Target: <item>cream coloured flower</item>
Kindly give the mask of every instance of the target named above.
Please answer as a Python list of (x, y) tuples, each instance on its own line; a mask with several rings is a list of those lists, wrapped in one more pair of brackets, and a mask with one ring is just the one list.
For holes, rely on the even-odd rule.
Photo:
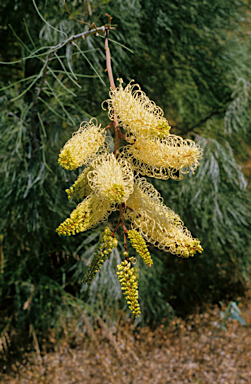
[(68, 189), (66, 189), (66, 193), (67, 193), (69, 199), (77, 199), (77, 200), (81, 199), (86, 196), (90, 195), (92, 192), (92, 190), (89, 185), (88, 182), (87, 176), (90, 171), (91, 169), (92, 171), (92, 167), (86, 167), (84, 170), (78, 177), (74, 184)]
[(83, 232), (93, 227), (95, 227), (100, 223), (106, 221), (108, 217), (112, 212), (111, 205), (108, 201), (103, 201), (94, 194), (96, 193), (92, 193), (77, 206), (72, 212), (69, 217), (62, 223), (59, 226), (56, 230), (59, 235), (69, 236), (74, 235), (78, 233)]
[(107, 200), (112, 204), (120, 204), (126, 201), (133, 190), (134, 175), (129, 163), (124, 159), (120, 157), (118, 159), (112, 154), (104, 154), (95, 159), (91, 164), (93, 170), (89, 172), (87, 176), (89, 184), (93, 191), (100, 196), (103, 200)]
[(202, 149), (193, 141), (189, 139), (185, 140), (178, 136), (172, 135), (171, 134), (160, 140), (159, 138), (151, 140), (149, 139), (137, 138), (133, 144), (122, 148), (121, 154), (131, 162), (133, 169), (139, 172), (140, 174), (164, 180), (170, 178), (178, 180), (182, 178), (182, 175), (188, 173), (190, 169), (194, 172), (199, 164), (198, 160), (202, 158)]
[(123, 80), (119, 79), (120, 85), (115, 89), (111, 88), (110, 95), (110, 99), (105, 101), (108, 105), (108, 116), (112, 121), (114, 117), (114, 110), (115, 110), (119, 124), (127, 131), (138, 137), (148, 137), (150, 138), (157, 137), (161, 138), (169, 134), (170, 127), (167, 120), (163, 116), (163, 110), (147, 97), (138, 84), (132, 84), (133, 80), (124, 88), (122, 87)]
[(143, 178), (138, 178), (134, 185), (134, 191), (126, 203), (127, 208), (125, 213), (125, 217), (132, 222), (132, 227), (136, 230), (149, 242), (161, 249), (183, 257), (193, 256), (197, 251), (201, 252), (202, 250), (199, 240), (192, 238), (191, 234), (185, 226), (178, 215), (174, 213), (171, 209), (165, 206), (159, 193), (154, 187)]
[(101, 129), (101, 125), (97, 126), (97, 120), (93, 117), (88, 123), (86, 122), (81, 123), (79, 130), (73, 134), (72, 138), (65, 144), (60, 153), (58, 161), (61, 166), (66, 169), (73, 170), (87, 163), (100, 153), (104, 152), (106, 149), (105, 137), (106, 131)]

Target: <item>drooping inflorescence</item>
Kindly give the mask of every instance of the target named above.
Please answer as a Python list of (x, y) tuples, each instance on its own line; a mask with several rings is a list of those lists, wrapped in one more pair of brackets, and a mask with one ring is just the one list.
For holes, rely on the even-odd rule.
[(96, 197), (95, 193), (92, 193), (75, 208), (72, 212), (69, 218), (68, 218), (62, 223), (59, 226), (56, 230), (58, 234), (63, 235), (74, 235), (78, 233), (83, 232), (93, 227), (95, 227), (100, 223), (106, 221), (112, 210), (111, 204), (107, 201), (102, 201)]
[[(190, 232), (177, 214), (165, 205), (160, 194), (142, 175), (164, 180), (171, 178), (179, 181), (185, 174), (195, 171), (202, 156), (202, 149), (194, 142), (169, 133), (170, 127), (163, 115), (163, 111), (144, 94), (139, 85), (130, 83), (123, 89), (121, 78), (118, 87), (111, 88), (110, 99), (105, 101), (108, 105), (108, 116), (114, 122), (103, 130), (96, 120), (92, 119), (87, 123), (82, 123), (79, 129), (65, 145), (59, 154), (59, 164), (66, 169), (73, 170), (81, 166), (85, 166), (74, 184), (66, 190), (69, 199), (83, 199), (64, 222), (59, 225), (57, 232), (61, 235), (74, 235), (88, 230), (107, 220), (112, 211), (119, 211), (119, 219), (113, 234), (107, 227), (102, 235), (87, 272), (84, 282), (90, 284), (97, 272), (111, 252), (117, 245), (117, 240), (112, 237), (121, 224), (124, 231), (125, 250), (124, 254), (125, 260), (118, 265), (118, 277), (129, 307), (136, 317), (140, 315), (140, 309), (138, 299), (138, 280), (139, 272), (138, 268), (132, 266), (134, 258), (129, 258), (126, 239), (128, 238), (132, 246), (149, 267), (153, 265), (153, 261), (147, 248), (146, 241), (164, 251), (186, 258), (202, 252), (202, 248), (198, 239), (192, 237)], [(110, 153), (106, 132), (112, 124), (115, 128), (115, 145), (114, 152)], [(126, 145), (119, 147), (121, 137), (126, 141)], [(131, 229), (127, 230), (128, 221), (131, 225)]]
[(125, 260), (119, 265), (117, 265), (118, 270), (117, 275), (118, 273), (118, 278), (121, 284), (121, 288), (126, 298), (127, 302), (127, 303), (133, 314), (137, 317), (140, 315), (140, 307), (138, 301), (138, 278), (139, 276), (138, 271), (136, 267), (131, 267), (131, 262), (127, 260)]
[(107, 226), (102, 234), (96, 249), (94, 253), (89, 267), (84, 278), (84, 283), (90, 284), (96, 275), (98, 271), (102, 266), (106, 259), (110, 257), (112, 250), (116, 247), (118, 243), (117, 239), (112, 237), (110, 229)]
[(104, 152), (106, 148), (105, 143), (105, 131), (101, 130), (101, 126), (98, 126), (96, 119), (92, 118), (87, 124), (86, 122), (82, 123), (78, 131), (74, 133), (71, 139), (65, 144), (60, 153), (58, 162), (62, 167), (66, 169), (73, 170), (79, 167), (88, 163), (98, 153)]
[(114, 111), (116, 111), (119, 124), (127, 131), (137, 137), (150, 138), (158, 137), (161, 138), (164, 136), (169, 134), (170, 127), (167, 120), (163, 116), (163, 110), (147, 97), (138, 84), (133, 84), (133, 79), (124, 89), (122, 85), (123, 80), (119, 78), (119, 87), (110, 91), (110, 99), (105, 101), (108, 105), (108, 116), (112, 121), (114, 117)]
[(91, 164), (93, 170), (89, 172), (87, 176), (90, 187), (99, 195), (105, 200), (108, 200), (111, 204), (114, 203), (120, 204), (126, 201), (133, 190), (134, 175), (129, 162), (122, 158), (116, 159), (115, 154), (105, 154), (96, 158)]
[(160, 179), (165, 180), (170, 178), (178, 180), (181, 179), (183, 174), (189, 173), (190, 169), (193, 173), (199, 164), (198, 160), (202, 158), (202, 149), (191, 140), (183, 140), (180, 136), (170, 135), (162, 139), (156, 138), (152, 140), (148, 139), (137, 138), (133, 144), (122, 148), (121, 153), (126, 158), (133, 164), (133, 169), (143, 175)]
[(129, 230), (127, 234), (131, 244), (135, 250), (136, 250), (139, 255), (150, 268), (153, 263), (151, 256), (147, 248), (147, 246), (144, 239), (142, 237), (136, 230)]
[(154, 187), (143, 178), (137, 178), (134, 187), (134, 191), (127, 202), (127, 207), (125, 213), (125, 217), (132, 222), (132, 227), (140, 233), (146, 240), (162, 250), (187, 258), (187, 257), (195, 255), (196, 251), (202, 252), (202, 248), (198, 239), (194, 239), (177, 214), (169, 208), (165, 206), (159, 193)]

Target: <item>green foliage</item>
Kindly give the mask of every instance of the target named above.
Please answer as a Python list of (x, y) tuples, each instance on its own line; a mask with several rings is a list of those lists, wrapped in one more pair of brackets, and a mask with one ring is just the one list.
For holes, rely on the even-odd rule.
[(236, 320), (242, 324), (242, 325), (246, 326), (247, 324), (243, 319), (241, 316), (241, 312), (238, 306), (239, 301), (236, 302), (232, 301), (228, 304), (228, 305), (226, 309), (220, 313), (221, 318), (221, 322), (220, 327), (224, 329), (227, 329), (227, 325), (228, 319), (235, 320)]

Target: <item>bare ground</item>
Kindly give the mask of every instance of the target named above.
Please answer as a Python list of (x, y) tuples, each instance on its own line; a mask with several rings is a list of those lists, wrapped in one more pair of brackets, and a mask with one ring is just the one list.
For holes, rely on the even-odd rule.
[(176, 384), (190, 383), (199, 384), (234, 384), (251, 383), (251, 294), (240, 307), (242, 316), (248, 326), (244, 326), (235, 320), (228, 320), (226, 330), (219, 328), (221, 310), (217, 307), (209, 309), (203, 314), (194, 314), (185, 322), (180, 319), (175, 319), (167, 329), (163, 325), (152, 331), (148, 328), (144, 328), (136, 333), (129, 324), (115, 328), (110, 328), (100, 319), (96, 330), (92, 329), (86, 318), (87, 334), (79, 336), (76, 348), (71, 348), (66, 340), (60, 342), (56, 348), (56, 352), (40, 352), (38, 344), (33, 346), (35, 351), (25, 355), (23, 360), (13, 364), (8, 373), (0, 375), (0, 384), (106, 384), (114, 383), (135, 384), (165, 384), (169, 383)]

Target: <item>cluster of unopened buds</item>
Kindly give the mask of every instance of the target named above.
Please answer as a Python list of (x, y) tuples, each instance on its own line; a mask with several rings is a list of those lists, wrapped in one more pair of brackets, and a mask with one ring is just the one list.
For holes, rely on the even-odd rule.
[[(150, 268), (153, 262), (147, 248), (146, 241), (163, 250), (186, 258), (193, 255), (197, 252), (202, 252), (202, 248), (198, 239), (194, 238), (184, 225), (179, 216), (164, 204), (159, 192), (143, 176), (152, 177), (163, 180), (170, 178), (180, 180), (184, 174), (195, 171), (202, 156), (202, 150), (194, 141), (170, 134), (170, 127), (163, 115), (163, 111), (144, 94), (139, 85), (134, 85), (132, 80), (124, 89), (120, 78), (119, 86), (110, 90), (110, 99), (105, 101), (108, 106), (108, 116), (112, 122), (107, 128), (102, 128), (94, 117), (88, 122), (82, 123), (79, 129), (65, 145), (59, 154), (59, 164), (67, 170), (73, 170), (84, 166), (83, 170), (73, 185), (66, 191), (70, 199), (82, 200), (69, 216), (57, 229), (59, 235), (74, 235), (88, 230), (107, 220), (109, 215), (114, 211), (119, 211), (119, 222), (114, 230), (105, 229), (84, 281), (89, 284), (118, 241), (113, 238), (120, 225), (124, 229), (125, 259), (118, 267), (118, 276), (130, 308), (137, 317), (140, 313), (140, 308), (138, 302), (138, 270), (132, 266), (132, 258), (129, 258), (126, 241), (128, 238), (132, 246)], [(107, 135), (108, 129), (114, 127), (115, 135), (114, 149), (111, 153), (111, 135)], [(131, 229), (127, 229), (127, 221), (130, 221)], [(121, 140), (124, 145), (120, 145)]]

